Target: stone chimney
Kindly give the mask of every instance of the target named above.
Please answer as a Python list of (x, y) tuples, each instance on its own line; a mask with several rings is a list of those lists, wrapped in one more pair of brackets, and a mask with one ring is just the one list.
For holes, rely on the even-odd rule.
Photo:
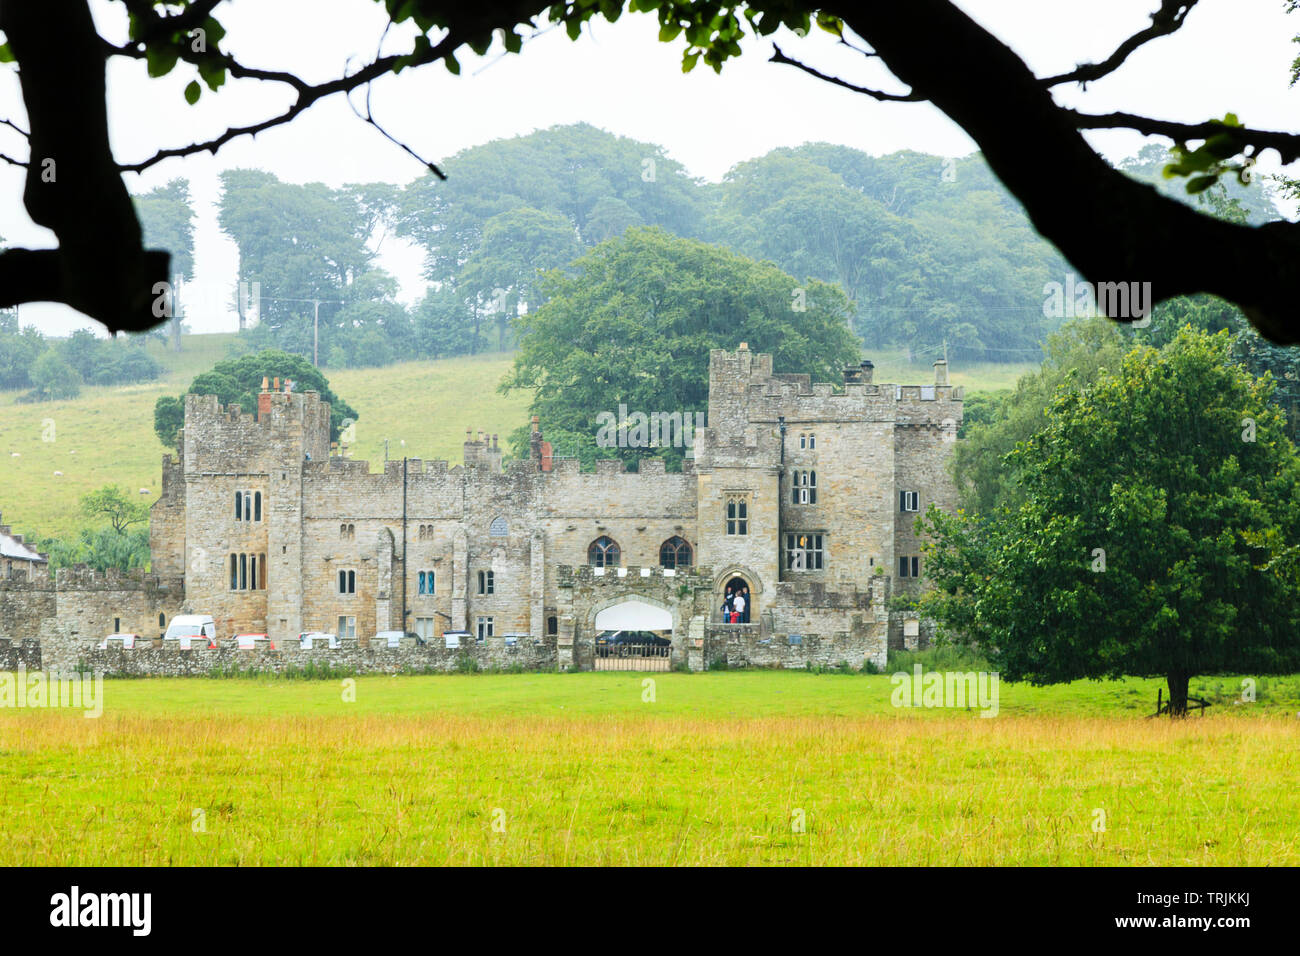
[(860, 378), (857, 380), (864, 384), (873, 384), (874, 364), (869, 360), (863, 360), (860, 364)]
[(941, 359), (934, 362), (934, 384), (937, 386), (946, 386), (949, 384), (948, 373), (948, 364), (946, 360)]
[(540, 420), (538, 415), (532, 415), (531, 420), (530, 436), (529, 441), (530, 457), (535, 463), (541, 460), (541, 448), (543, 440), (540, 424)]
[(271, 395), (268, 378), (264, 376), (258, 398), (258, 416), (259, 420), (270, 414), (272, 404)]
[(464, 463), (467, 468), (477, 467), (486, 463), (486, 444), (483, 440), (483, 434), (480, 430), (476, 441), (472, 428), (466, 427), (466, 439), (464, 443)]

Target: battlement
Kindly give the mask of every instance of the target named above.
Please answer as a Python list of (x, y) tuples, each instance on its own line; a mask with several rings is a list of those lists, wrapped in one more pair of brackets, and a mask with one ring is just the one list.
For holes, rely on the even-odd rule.
[(692, 567), (688, 569), (669, 569), (656, 566), (637, 566), (598, 568), (587, 565), (560, 565), (556, 568), (558, 587), (573, 587), (578, 585), (619, 587), (624, 588), (640, 584), (657, 586), (666, 582), (678, 585), (685, 584), (694, 588), (698, 587), (711, 588), (713, 577), (711, 567)]
[(292, 462), (328, 460), (329, 454), (330, 408), (314, 390), (300, 393), (283, 390), (263, 390), (258, 396), (258, 406), (255, 412), (247, 412), (237, 403), (222, 407), (216, 395), (185, 395), (185, 424), (182, 434), (184, 469), (186, 474), (263, 471)]
[(156, 592), (175, 589), (182, 592), (184, 588), (184, 577), (149, 574), (141, 570), (125, 571), (112, 567), (102, 572), (82, 564), (58, 569), (55, 578), (56, 591), (90, 591), (103, 590)]

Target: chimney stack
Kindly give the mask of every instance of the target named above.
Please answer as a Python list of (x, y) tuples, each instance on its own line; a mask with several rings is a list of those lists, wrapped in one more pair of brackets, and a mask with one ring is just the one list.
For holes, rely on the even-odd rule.
[(948, 364), (946, 360), (941, 359), (934, 362), (934, 384), (937, 386), (946, 386), (949, 384), (948, 375)]
[(863, 360), (860, 364), (860, 376), (859, 381), (865, 384), (873, 384), (874, 364), (869, 360)]

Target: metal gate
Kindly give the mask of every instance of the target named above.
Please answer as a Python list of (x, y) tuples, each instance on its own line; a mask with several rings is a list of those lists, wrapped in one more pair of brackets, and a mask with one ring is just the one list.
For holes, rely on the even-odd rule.
[(645, 643), (621, 643), (605, 645), (598, 644), (595, 649), (594, 671), (625, 671), (666, 672), (670, 670), (670, 658), (671, 646)]

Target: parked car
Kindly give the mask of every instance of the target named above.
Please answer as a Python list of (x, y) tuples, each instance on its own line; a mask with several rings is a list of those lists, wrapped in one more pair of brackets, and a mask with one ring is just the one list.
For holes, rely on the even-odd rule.
[(650, 650), (666, 649), (672, 645), (670, 640), (648, 631), (617, 630), (600, 632), (595, 643), (597, 656), (603, 657), (625, 653), (633, 647)]
[(405, 632), (398, 630), (385, 630), (377, 633), (370, 643), (370, 647), (386, 646), (390, 648), (398, 648), (402, 637), (414, 638), (418, 647), (426, 644), (425, 639), (413, 632)]
[(109, 635), (97, 645), (99, 649), (107, 649), (110, 641), (120, 641), (123, 648), (128, 649), (134, 649), (137, 640), (144, 640), (139, 634), (116, 633)]
[(178, 641), (181, 649), (190, 649), (194, 646), (203, 647), (206, 640), (206, 647), (216, 648), (216, 630), (214, 617), (206, 615), (176, 615), (171, 621), (164, 635), (164, 641), (174, 640)]
[(269, 646), (272, 651), (276, 649), (274, 642), (269, 640), (269, 635), (262, 633), (247, 633), (235, 635), (235, 639), (239, 649), (243, 650), (247, 649), (250, 650), (255, 648), (255, 641), (262, 640), (269, 641)]
[(470, 632), (464, 631), (446, 631), (443, 633), (444, 647), (448, 649), (460, 648), (464, 644), (472, 643), (473, 637)]
[(337, 635), (326, 632), (303, 632), (299, 634), (300, 649), (312, 649), (319, 642), (323, 642), (325, 646), (331, 649), (336, 649), (340, 647), (340, 643)]

